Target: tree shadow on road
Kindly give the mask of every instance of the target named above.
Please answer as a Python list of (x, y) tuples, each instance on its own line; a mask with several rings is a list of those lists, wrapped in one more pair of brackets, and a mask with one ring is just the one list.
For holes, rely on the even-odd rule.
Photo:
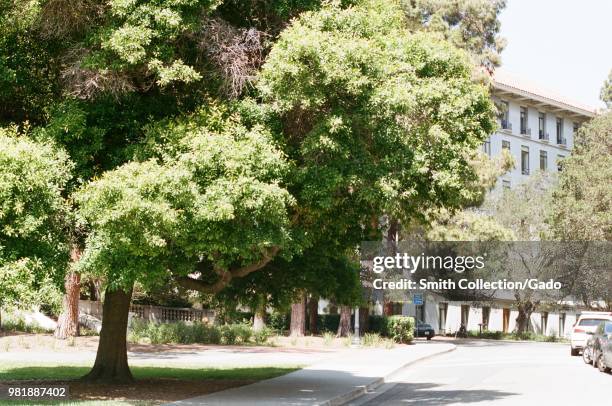
[(382, 405), (386, 406), (395, 405), (442, 405), (454, 403), (467, 403), (485, 402), (489, 403), (506, 397), (519, 395), (518, 393), (506, 392), (494, 390), (481, 390), (477, 389), (469, 390), (452, 390), (438, 389), (441, 385), (433, 383), (398, 383), (389, 390), (374, 398), (365, 405)]

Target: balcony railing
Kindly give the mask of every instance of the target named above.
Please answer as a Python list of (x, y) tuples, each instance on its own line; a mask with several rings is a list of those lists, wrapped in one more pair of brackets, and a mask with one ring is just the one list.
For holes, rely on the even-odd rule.
[(541, 131), (539, 131), (539, 139), (541, 140), (548, 141), (549, 139), (549, 133)]
[(531, 129), (529, 128), (521, 128), (521, 135), (525, 135), (526, 136), (531, 137)]
[(508, 121), (510, 120), (502, 119), (501, 122), (501, 128), (505, 130), (512, 130), (512, 126), (511, 122)]
[(568, 144), (567, 143), (566, 138), (558, 136), (557, 137), (557, 144), (564, 146)]

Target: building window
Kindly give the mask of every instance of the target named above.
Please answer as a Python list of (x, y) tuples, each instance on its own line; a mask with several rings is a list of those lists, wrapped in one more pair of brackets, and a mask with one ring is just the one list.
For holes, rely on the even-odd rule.
[(561, 118), (557, 118), (556, 121), (556, 132), (557, 144), (563, 145), (567, 144), (563, 135), (563, 119)]
[(511, 130), (511, 124), (509, 121), (509, 102), (507, 101), (501, 101), (501, 105), (500, 108), (501, 110), (500, 115), (501, 125), (502, 129), (509, 130)]
[(540, 170), (545, 171), (547, 170), (547, 160), (548, 162), (547, 155), (547, 151), (541, 150), (540, 153)]
[(511, 181), (506, 179), (503, 179), (502, 181), (502, 185), (503, 189), (509, 190), (511, 187)]
[(546, 132), (546, 114), (540, 112), (538, 116), (538, 129), (539, 139), (542, 140), (548, 140), (548, 135)]
[(580, 127), (580, 124), (576, 123), (573, 123), (573, 134), (575, 134), (579, 131)]
[(529, 173), (529, 147), (527, 146), (521, 146), (521, 171), (523, 175), (528, 175)]
[(527, 128), (528, 122), (528, 109), (525, 107), (520, 107), (520, 133), (523, 135), (532, 135), (530, 134), (530, 130), (531, 129)]
[(560, 172), (562, 171), (562, 162), (565, 157), (566, 156), (561, 155), (557, 155), (557, 171)]
[(490, 158), (491, 154), (491, 139), (489, 138), (486, 139), (483, 145), (483, 149), (484, 153), (488, 155)]
[(508, 150), (506, 151), (510, 152), (510, 141), (504, 140), (502, 140), (502, 150)]

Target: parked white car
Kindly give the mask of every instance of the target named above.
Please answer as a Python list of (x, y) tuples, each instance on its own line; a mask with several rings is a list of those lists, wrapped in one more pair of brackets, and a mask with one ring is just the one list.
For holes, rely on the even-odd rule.
[(574, 326), (570, 336), (571, 356), (578, 356), (580, 352), (584, 348), (589, 337), (588, 332), (594, 332), (602, 321), (612, 321), (612, 312), (589, 312), (591, 311), (582, 313)]

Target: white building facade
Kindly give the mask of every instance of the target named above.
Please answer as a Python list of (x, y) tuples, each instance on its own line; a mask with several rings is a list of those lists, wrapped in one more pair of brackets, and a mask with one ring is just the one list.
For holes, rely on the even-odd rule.
[(513, 77), (501, 71), (497, 71), (493, 79), (493, 87), (492, 96), (495, 103), (500, 107), (499, 128), (483, 145), (484, 151), (492, 157), (499, 156), (505, 148), (511, 153), (515, 163), (515, 168), (500, 178), (498, 187), (510, 188), (519, 184), (538, 171), (558, 172), (560, 162), (571, 153), (574, 143), (574, 135), (579, 127), (586, 121), (594, 117), (596, 113), (592, 108), (567, 99), (554, 93)]

